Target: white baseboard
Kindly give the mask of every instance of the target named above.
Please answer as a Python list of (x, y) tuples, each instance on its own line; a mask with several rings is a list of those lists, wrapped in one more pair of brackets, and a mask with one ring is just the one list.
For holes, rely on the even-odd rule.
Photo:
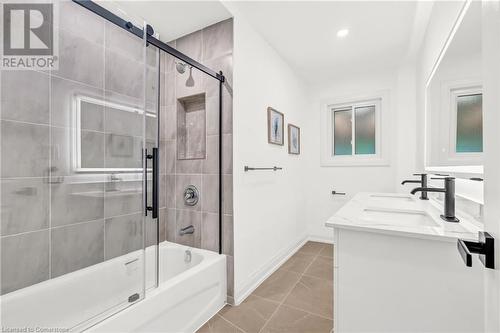
[(310, 241), (319, 242), (323, 243), (332, 244), (334, 243), (333, 238), (329, 238), (320, 236), (314, 236), (312, 235), (308, 237), (309, 242)]
[(273, 273), (308, 241), (310, 237), (304, 236), (287, 248), (286, 248), (281, 251), (271, 259), (268, 263), (264, 265), (254, 274), (248, 280), (243, 287), (238, 290), (235, 294), (234, 300), (236, 305), (240, 304), (263, 282)]

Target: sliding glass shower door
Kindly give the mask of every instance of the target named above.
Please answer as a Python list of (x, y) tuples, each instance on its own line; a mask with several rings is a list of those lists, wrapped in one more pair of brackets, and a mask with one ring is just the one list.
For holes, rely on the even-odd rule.
[[(1, 123), (1, 311), (3, 328), (53, 328), (81, 330), (144, 298), (146, 289), (157, 285), (158, 205), (157, 187), (159, 180), (153, 167), (158, 156), (158, 51), (146, 45), (145, 41), (98, 16), (74, 2), (58, 0), (58, 23), (55, 27), (55, 41), (59, 47), (58, 68), (47, 71), (25, 70), (2, 71)], [(144, 22), (130, 18), (125, 18), (141, 30)]]

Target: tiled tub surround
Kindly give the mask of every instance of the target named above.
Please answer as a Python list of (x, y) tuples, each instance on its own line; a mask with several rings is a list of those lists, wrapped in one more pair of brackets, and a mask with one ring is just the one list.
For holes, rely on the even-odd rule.
[[(189, 69), (182, 75), (176, 71), (174, 58), (162, 52), (161, 57), (162, 79), (160, 124), (161, 122), (161, 135), (162, 161), (165, 167), (161, 171), (165, 184), (164, 190), (167, 208), (164, 217), (166, 221), (166, 240), (173, 242), (214, 251), (218, 251), (219, 220), (218, 222), (219, 166), (219, 82), (193, 68), (192, 73), (195, 84), (192, 88), (185, 85), (189, 75)], [(171, 42), (172, 46), (196, 60), (217, 71), (222, 70), (227, 80), (226, 84), (223, 88), (223, 122), (222, 126), (223, 144), (222, 158), (223, 186), (223, 252), (228, 255), (228, 295), (233, 295), (233, 245), (232, 172), (232, 97), (230, 93), (232, 85), (232, 18), (195, 32)], [(200, 101), (193, 109), (199, 116), (191, 117), (191, 128), (197, 129), (204, 137), (195, 136), (193, 141), (200, 143), (190, 150), (195, 154), (184, 154), (190, 149), (182, 150), (186, 145), (178, 140), (186, 140), (185, 133), (179, 132), (179, 128), (186, 129), (185, 118), (187, 114), (185, 109), (186, 101)], [(201, 198), (196, 206), (184, 205), (184, 189), (189, 185), (197, 186)], [(193, 224), (195, 230), (194, 234), (179, 236), (179, 229)]]
[[(59, 69), (51, 72), (23, 71), (5, 71), (1, 73), (1, 267), (1, 293), (5, 294), (100, 262), (143, 247), (141, 174), (115, 174), (120, 180), (112, 181), (108, 171), (89, 174), (75, 172), (72, 160), (74, 152), (72, 138), (75, 132), (73, 104), (76, 96), (83, 96), (143, 109), (144, 82), (147, 81), (147, 101), (153, 111), (156, 93), (156, 55), (152, 47), (147, 50), (147, 80), (143, 80), (144, 66), (142, 41), (70, 1), (60, 2), (59, 42), (60, 48)], [(135, 123), (114, 108), (101, 106), (91, 108), (81, 117), (82, 158), (95, 168), (140, 166), (140, 150), (134, 148), (132, 155), (118, 159), (113, 156), (112, 136), (126, 136), (140, 147), (142, 140), (140, 124)], [(148, 244), (156, 239), (152, 220), (146, 220)], [(160, 241), (165, 239), (165, 223), (166, 209), (162, 207), (161, 232)], [(162, 205), (166, 207), (165, 196), (161, 196)], [(153, 139), (152, 130), (147, 139)]]
[(232, 306), (228, 305), (202, 327), (197, 333), (218, 333), (222, 332), (249, 333), (267, 332), (330, 333), (333, 327), (333, 245), (314, 242), (308, 242), (267, 279), (239, 306)]

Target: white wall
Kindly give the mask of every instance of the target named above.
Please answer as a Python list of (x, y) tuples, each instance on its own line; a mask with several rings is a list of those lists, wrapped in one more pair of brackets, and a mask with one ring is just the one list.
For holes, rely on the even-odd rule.
[[(383, 192), (394, 192), (405, 191), (409, 189), (400, 186), (401, 180), (410, 177), (412, 173), (417, 171), (415, 165), (415, 82), (414, 67), (410, 64), (393, 73), (381, 73), (335, 80), (327, 86), (318, 86), (313, 88), (312, 95), (312, 103), (310, 109), (309, 135), (303, 139), (303, 144), (312, 154), (312, 158), (308, 160), (308, 188), (307, 212), (309, 233), (314, 239), (332, 241), (332, 231), (324, 226), (325, 221), (330, 217), (355, 194), (362, 191)], [(389, 110), (383, 110), (382, 117), (390, 117), (389, 126), (389, 166), (324, 167), (320, 166), (320, 114), (322, 106), (325, 102), (342, 99), (354, 96), (371, 95), (380, 91), (389, 91)], [(332, 190), (347, 192), (346, 196), (335, 196), (331, 195)]]
[[(305, 88), (289, 67), (278, 55), (245, 21), (231, 5), (227, 5), (234, 15), (234, 93), (233, 97), (234, 113), (233, 119), (234, 161), (234, 214), (235, 300), (237, 304), (272, 271), (276, 265), (307, 237), (307, 228), (304, 204), (306, 197), (305, 185), (308, 180), (305, 176), (305, 161), (315, 157), (303, 144), (301, 155), (288, 155), (286, 124), (291, 123), (301, 127), (302, 138), (310, 135), (306, 126), (309, 106)], [(270, 145), (267, 141), (267, 109), (270, 106), (285, 114), (285, 146)], [(243, 171), (244, 165), (255, 167), (277, 166), (284, 168), (280, 171)]]

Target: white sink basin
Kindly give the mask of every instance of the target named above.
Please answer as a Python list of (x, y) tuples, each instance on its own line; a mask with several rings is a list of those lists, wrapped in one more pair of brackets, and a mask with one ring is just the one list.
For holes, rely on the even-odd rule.
[(376, 201), (395, 202), (393, 203), (400, 202), (410, 202), (414, 201), (414, 198), (408, 195), (387, 194), (373, 194), (369, 196), (370, 200)]
[(360, 218), (363, 220), (388, 225), (412, 227), (439, 227), (440, 225), (431, 218), (426, 212), (420, 211), (413, 211), (395, 210), (372, 208), (365, 208), (362, 213)]

